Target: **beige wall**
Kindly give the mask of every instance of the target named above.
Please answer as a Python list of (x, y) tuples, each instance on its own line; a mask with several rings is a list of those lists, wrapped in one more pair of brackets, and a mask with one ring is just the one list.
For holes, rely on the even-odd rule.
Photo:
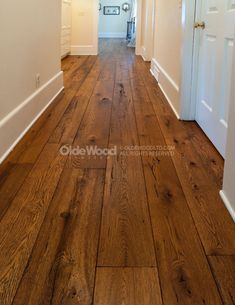
[(72, 26), (71, 49), (71, 54), (76, 55), (84, 55), (89, 54), (87, 55), (97, 54), (98, 40), (97, 41), (98, 33), (98, 0), (72, 0)]
[(177, 112), (179, 112), (179, 92), (181, 68), (180, 66), (181, 62), (181, 13), (182, 15), (181, 1), (177, 0), (165, 1), (167, 0), (155, 0), (155, 22), (154, 45), (153, 65), (155, 65), (155, 71), (158, 75), (160, 85), (165, 92), (169, 100)]
[(1, 37), (0, 60), (0, 120), (21, 103), (36, 90), (35, 85), (35, 77), (38, 72), (41, 76), (41, 84), (44, 84), (58, 72), (60, 71), (60, 22), (61, 18), (60, 8), (61, 6), (59, 1), (55, 0), (48, 1), (44, 0), (37, 1), (35, 0), (24, 0), (22, 1), (5, 1), (1, 3), (0, 18)]
[(145, 61), (151, 61), (151, 60), (153, 56), (153, 41), (154, 21), (154, 17), (155, 19), (154, 12), (154, 1), (156, 0), (143, 0), (139, 1), (139, 6), (141, 3), (141, 9), (142, 7), (141, 14), (141, 23), (140, 52), (139, 52), (142, 56)]
[[(130, 15), (131, 11), (126, 12), (121, 9), (120, 11), (120, 15), (104, 15), (103, 12), (103, 7), (106, 6), (118, 6), (122, 7), (123, 1), (124, 0), (99, 0), (102, 5), (102, 9), (99, 14), (99, 36), (102, 37), (111, 37), (124, 38), (126, 37), (127, 29), (127, 23), (130, 19)], [(131, 0), (128, 0), (124, 2), (131, 4)]]
[[(22, 1), (5, 1), (1, 2), (0, 19), (1, 36), (0, 61), (0, 161), (11, 147), (22, 134), (32, 121), (49, 102), (54, 95), (62, 88), (62, 79), (60, 59), (60, 51), (61, 3), (57, 0), (42, 0), (38, 1), (34, 0), (24, 0)], [(41, 78), (40, 85), (36, 87), (36, 76), (39, 73)]]
[(173, 79), (178, 86), (180, 82), (180, 66), (181, 32), (181, 9), (179, 5), (179, 0), (173, 0), (169, 1), (161, 0), (156, 0), (156, 17), (155, 30), (154, 53), (154, 57), (169, 75)]

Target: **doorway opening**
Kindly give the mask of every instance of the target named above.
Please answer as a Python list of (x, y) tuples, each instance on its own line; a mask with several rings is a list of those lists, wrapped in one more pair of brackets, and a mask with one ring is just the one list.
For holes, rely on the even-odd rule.
[(122, 0), (99, 0), (99, 17), (98, 36), (99, 52), (102, 52), (104, 49), (104, 45), (107, 44), (107, 46), (110, 42), (114, 42), (117, 47), (119, 42), (120, 47), (125, 46), (134, 50), (136, 47), (136, 32), (137, 10), (137, 0), (125, 0), (125, 2)]

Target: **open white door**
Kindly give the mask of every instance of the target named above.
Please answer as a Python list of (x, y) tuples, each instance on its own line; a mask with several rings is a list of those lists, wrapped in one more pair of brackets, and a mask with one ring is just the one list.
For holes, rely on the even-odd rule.
[[(199, 22), (198, 27), (194, 30), (200, 32), (200, 39), (198, 67), (197, 87), (196, 120), (209, 138), (221, 154), (223, 156), (225, 156), (229, 101), (229, 97), (231, 82), (231, 71), (234, 42), (233, 34), (235, 21), (235, 0), (198, 0), (197, 6), (197, 17)], [(203, 21), (205, 24), (205, 28), (203, 28)]]

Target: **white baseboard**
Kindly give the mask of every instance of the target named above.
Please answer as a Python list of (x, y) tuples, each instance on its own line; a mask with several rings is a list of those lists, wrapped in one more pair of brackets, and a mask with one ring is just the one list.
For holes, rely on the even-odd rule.
[(70, 51), (66, 53), (61, 56), (61, 60), (62, 60), (68, 56), (70, 55)]
[(173, 111), (178, 119), (180, 119), (180, 117), (177, 108), (177, 104), (179, 104), (180, 96), (180, 91), (179, 87), (172, 79), (168, 74), (160, 65), (157, 61), (153, 58), (151, 62), (151, 72), (158, 82), (159, 86), (166, 98)]
[(35, 122), (47, 108), (54, 100), (60, 92), (64, 89), (63, 84), (63, 72), (61, 71), (52, 78), (45, 84), (29, 97), (24, 101), (16, 108), (0, 121), (0, 162), (1, 164)]
[(138, 55), (141, 55), (144, 61), (147, 62), (151, 62), (152, 56), (151, 58), (150, 53), (149, 55), (145, 46), (141, 46), (140, 49), (140, 54)]
[(158, 83), (159, 81), (159, 76), (160, 72), (157, 65), (155, 64), (154, 63), (152, 59), (151, 64), (151, 66), (150, 71), (153, 76), (154, 76), (157, 81)]
[(225, 205), (233, 220), (235, 223), (235, 211), (225, 193), (222, 189), (220, 192), (220, 195)]
[(99, 38), (126, 38), (126, 34), (127, 36), (126, 32), (100, 32), (99, 34)]
[(167, 94), (164, 90), (164, 89), (160, 83), (158, 83), (159, 86), (164, 95), (173, 111), (179, 121), (180, 119), (180, 117), (173, 104), (171, 101), (171, 100)]
[(92, 45), (72, 45), (71, 48), (71, 55), (97, 55), (98, 52), (96, 47)]
[(140, 55), (141, 55), (143, 60), (145, 61), (149, 61), (148, 60), (146, 56), (146, 48), (143, 46), (141, 46), (141, 51)]

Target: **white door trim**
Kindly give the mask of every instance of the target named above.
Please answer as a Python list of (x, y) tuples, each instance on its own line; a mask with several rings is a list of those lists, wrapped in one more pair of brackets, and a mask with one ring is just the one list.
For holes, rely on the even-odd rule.
[(62, 59), (71, 53), (71, 44), (72, 24), (72, 0), (62, 0), (61, 3), (61, 57)]
[(137, 0), (137, 9), (136, 26), (136, 55), (141, 55), (142, 53), (141, 46), (142, 48), (141, 44), (142, 26), (142, 0)]
[(199, 57), (199, 47), (200, 31), (195, 31), (194, 26), (195, 20), (200, 20), (201, 16), (200, 16), (202, 1), (204, 0), (182, 0), (182, 40), (181, 63), (181, 81), (180, 104), (180, 118), (183, 120), (195, 120), (196, 114), (197, 92), (198, 63)]
[(94, 46), (93, 49), (93, 54), (91, 55), (98, 55), (99, 49), (99, 33), (98, 35), (99, 29), (99, 0), (95, 0), (94, 11), (94, 15), (96, 19), (94, 21), (93, 38), (93, 42)]

